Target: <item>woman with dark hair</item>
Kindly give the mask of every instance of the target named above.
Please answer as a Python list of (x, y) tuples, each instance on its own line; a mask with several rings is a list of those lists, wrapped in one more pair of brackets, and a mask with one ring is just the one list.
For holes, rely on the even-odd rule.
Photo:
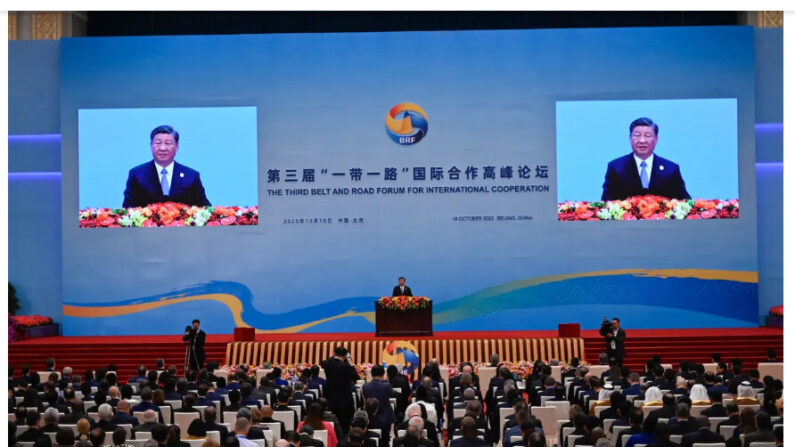
[(168, 427), (169, 433), (167, 442), (166, 447), (190, 447), (190, 444), (181, 440), (181, 430), (179, 426), (175, 425), (172, 425)]
[(749, 407), (746, 407), (741, 411), (739, 419), (739, 424), (735, 429), (731, 438), (736, 438), (739, 442), (739, 435), (744, 434), (746, 435), (753, 432), (757, 430), (756, 414), (755, 410)]
[(113, 447), (126, 447), (127, 434), (126, 430), (122, 427), (117, 427), (113, 432), (112, 439), (113, 443)]
[(338, 439), (333, 425), (329, 422), (323, 420), (323, 409), (322, 405), (316, 402), (312, 402), (307, 409), (307, 415), (301, 423), (300, 422), (296, 431), (300, 432), (300, 430), (303, 426), (305, 424), (313, 428), (315, 431), (320, 430), (327, 430), (327, 440), (326, 447), (337, 447)]

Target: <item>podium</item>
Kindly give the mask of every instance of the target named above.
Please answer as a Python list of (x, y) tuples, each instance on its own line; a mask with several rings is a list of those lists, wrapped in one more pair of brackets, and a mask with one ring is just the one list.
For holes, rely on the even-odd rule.
[(381, 337), (408, 336), (433, 336), (432, 315), (432, 300), (428, 307), (422, 309), (404, 310), (383, 309), (376, 300), (375, 305), (376, 330), (375, 335)]

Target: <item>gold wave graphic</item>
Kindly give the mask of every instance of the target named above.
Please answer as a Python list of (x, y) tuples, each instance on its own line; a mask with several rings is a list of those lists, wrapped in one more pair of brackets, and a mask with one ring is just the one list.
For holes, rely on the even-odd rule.
[[(615, 270), (608, 270), (544, 276), (522, 279), (489, 288), (461, 298), (462, 300), (483, 301), (489, 298), (523, 288), (554, 282), (564, 281), (570, 279), (603, 276), (611, 276), (630, 275), (640, 277), (675, 278), (694, 278), (706, 280), (723, 280), (747, 283), (758, 283), (758, 272), (752, 271), (719, 270), (711, 269), (617, 269)], [(434, 314), (434, 323), (445, 323), (458, 320), (464, 317), (469, 305), (465, 305)]]
[[(620, 269), (589, 272), (543, 276), (514, 281), (486, 289), (480, 292), (461, 298), (481, 300), (518, 289), (553, 282), (564, 281), (569, 279), (599, 276), (607, 276), (630, 275), (642, 277), (675, 278), (695, 278), (707, 280), (725, 280), (749, 283), (758, 283), (758, 272), (702, 269)], [(86, 306), (62, 305), (64, 316), (84, 318), (111, 317), (132, 314), (167, 306), (191, 301), (208, 300), (224, 303), (232, 313), (236, 327), (252, 327), (242, 319), (243, 304), (235, 295), (217, 293), (173, 298), (166, 297), (154, 302), (114, 306)], [(357, 312), (350, 310), (349, 311), (325, 318), (296, 325), (274, 329), (256, 329), (256, 333), (297, 333), (326, 322), (342, 318), (362, 317), (375, 324), (375, 312)], [(464, 309), (452, 309), (433, 315), (436, 322), (449, 322)]]
[[(252, 327), (242, 319), (242, 304), (236, 296), (228, 294), (204, 294), (194, 296), (169, 299), (165, 298), (155, 302), (116, 306), (98, 307), (63, 305), (63, 312), (65, 316), (88, 318), (121, 316), (150, 310), (170, 305), (193, 301), (208, 300), (222, 302), (228, 307), (233, 316), (236, 327)], [(375, 312), (361, 312), (347, 311), (347, 312), (322, 319), (277, 329), (256, 329), (256, 333), (297, 333), (317, 325), (340, 318), (355, 317), (362, 317), (374, 324), (375, 320)]]

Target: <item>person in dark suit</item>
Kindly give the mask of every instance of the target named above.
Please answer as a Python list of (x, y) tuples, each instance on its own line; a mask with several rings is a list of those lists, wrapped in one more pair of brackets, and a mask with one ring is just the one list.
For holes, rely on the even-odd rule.
[(624, 345), (626, 337), (626, 333), (620, 325), (620, 319), (616, 317), (612, 319), (612, 330), (607, 332), (605, 336), (607, 347), (607, 352), (609, 357), (615, 358), (616, 365), (623, 366), (623, 361), (625, 354), (625, 349)]
[(402, 391), (396, 396), (396, 418), (400, 420), (405, 413), (405, 411), (410, 401), (411, 395), (411, 389), (407, 377), (399, 373), (397, 368), (394, 364), (387, 367), (387, 374), (390, 383), (393, 388), (398, 388)]
[(718, 431), (721, 426), (736, 426), (740, 425), (739, 412), (739, 408), (737, 404), (730, 401), (726, 406), (727, 415), (729, 419), (719, 422), (718, 427)]
[(300, 441), (300, 445), (304, 447), (325, 447), (323, 441), (313, 438), (314, 430), (310, 425), (304, 424), (300, 430), (300, 434), (294, 431), (287, 431), (282, 437), (296, 446)]
[(375, 418), (382, 434), (380, 445), (388, 445), (393, 424), (397, 421), (389, 399), (396, 396), (391, 384), (387, 381), (384, 367), (381, 365), (375, 365), (371, 370), (372, 380), (362, 386), (362, 394), (365, 399), (376, 399), (379, 404)]
[(405, 435), (394, 440), (394, 447), (433, 447), (433, 443), (428, 439), (424, 437), (422, 431), (424, 427), (424, 421), (419, 417), (414, 416), (409, 420)]
[(726, 441), (722, 435), (711, 431), (709, 418), (705, 416), (700, 416), (696, 418), (696, 424), (698, 428), (696, 431), (685, 434), (682, 439), (680, 445), (682, 447), (691, 447), (696, 443), (723, 443)]
[(655, 149), (658, 139), (659, 126), (649, 118), (639, 118), (630, 123), (630, 142), (632, 149), (632, 153), (610, 161), (608, 165), (603, 186), (602, 201), (617, 200), (623, 200), (629, 197), (650, 194), (662, 196), (671, 199), (691, 199), (687, 191), (678, 164), (654, 154)]
[(97, 427), (102, 428), (106, 432), (111, 432), (117, 428), (117, 424), (111, 421), (114, 415), (112, 407), (107, 403), (99, 405), (98, 411), (99, 421), (92, 424), (92, 429)]
[(632, 406), (628, 412), (629, 417), (628, 418), (630, 425), (628, 428), (617, 431), (617, 435), (615, 439), (615, 447), (622, 447), (622, 436), (627, 434), (632, 435), (637, 434), (642, 432), (643, 417), (643, 413), (640, 408)]
[(168, 125), (161, 125), (152, 130), (150, 134), (150, 144), (153, 160), (134, 167), (129, 172), (124, 193), (123, 208), (142, 207), (155, 203), (171, 201), (192, 206), (211, 206), (207, 198), (200, 177), (199, 172), (174, 161), (176, 155), (179, 148), (179, 133), (172, 127)]
[(131, 429), (131, 439), (136, 439), (136, 433), (143, 432), (152, 432), (152, 428), (161, 424), (158, 423), (158, 417), (157, 413), (153, 410), (146, 410), (143, 414), (141, 423)]
[(125, 400), (121, 400), (117, 406), (116, 412), (110, 422), (117, 424), (130, 424), (134, 427), (138, 425), (139, 423), (138, 419), (130, 413), (131, 409), (129, 403)]
[(648, 417), (653, 417), (657, 419), (664, 420), (668, 420), (676, 415), (676, 397), (670, 392), (663, 395), (662, 400), (663, 405), (659, 408), (650, 412)]
[(159, 423), (163, 423), (163, 417), (160, 408), (152, 402), (153, 396), (152, 389), (147, 386), (143, 388), (140, 394), (141, 402), (132, 408), (132, 412), (136, 412), (152, 410), (157, 414)]
[(769, 414), (763, 411), (758, 411), (755, 416), (756, 420), (757, 430), (750, 433), (746, 434), (743, 446), (748, 447), (754, 442), (775, 442), (775, 435), (772, 430), (771, 418)]
[(393, 288), (393, 296), (413, 296), (410, 287), (406, 286), (405, 283), (406, 282), (405, 278), (401, 276), (399, 279), (399, 284)]
[(228, 434), (228, 429), (224, 425), (216, 423), (217, 415), (217, 411), (215, 407), (211, 406), (204, 409), (204, 420), (198, 418), (192, 421), (187, 430), (188, 434), (193, 436), (202, 437), (206, 436), (206, 431), (218, 431), (220, 434), (220, 439), (225, 439)]
[(188, 347), (188, 367), (195, 371), (199, 371), (203, 366), (205, 358), (205, 348), (206, 333), (200, 329), (200, 320), (194, 319), (192, 322), (192, 327), (186, 327), (185, 335), (183, 336), (183, 340)]
[(668, 424), (671, 429), (671, 434), (680, 435), (684, 435), (698, 430), (698, 426), (696, 425), (696, 421), (694, 417), (690, 416), (690, 406), (683, 402), (681, 402), (676, 405), (676, 416), (669, 419)]
[(479, 437), (479, 432), (477, 429), (477, 424), (474, 418), (466, 416), (461, 419), (461, 425), (462, 437), (454, 440), (450, 443), (450, 447), (489, 447), (490, 443), (486, 442), (485, 439)]
[(701, 411), (701, 415), (708, 417), (726, 417), (727, 413), (726, 409), (722, 404), (722, 393), (718, 390), (710, 390), (708, 393), (711, 402), (711, 406)]
[(326, 373), (326, 379), (327, 385), (325, 390), (325, 394), (329, 405), (329, 410), (336, 415), (339, 419), (341, 426), (346, 428), (350, 426), (350, 422), (354, 411), (354, 403), (351, 387), (360, 378), (355, 369), (349, 362), (347, 349), (342, 346), (338, 346), (335, 350), (334, 356), (322, 362), (321, 365)]

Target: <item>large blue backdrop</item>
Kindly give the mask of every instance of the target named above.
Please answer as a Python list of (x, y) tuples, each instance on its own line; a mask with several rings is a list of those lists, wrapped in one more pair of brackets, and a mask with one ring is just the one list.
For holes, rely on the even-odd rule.
[[(752, 28), (741, 27), (507, 31), (67, 39), (62, 42), (63, 290), (64, 334), (177, 333), (196, 316), (210, 332), (230, 332), (232, 327), (248, 325), (261, 330), (336, 332), (373, 331), (373, 300), (390, 292), (398, 276), (406, 276), (414, 292), (435, 299), (435, 330), (555, 329), (560, 321), (596, 325), (603, 315), (619, 315), (626, 326), (650, 328), (756, 326), (758, 293), (754, 148), (754, 53)], [(558, 222), (556, 207), (561, 190), (595, 191), (593, 196), (561, 199), (596, 200), (607, 161), (630, 152), (627, 121), (617, 113), (615, 131), (623, 145), (601, 155), (607, 146), (602, 135), (566, 121), (566, 158), (560, 145), (560, 105), (596, 101), (648, 101), (650, 115), (668, 100), (699, 100), (716, 112), (697, 128), (682, 126), (694, 150), (710, 150), (693, 158), (679, 147), (668, 152), (682, 154), (691, 183), (705, 185), (699, 198), (739, 198), (742, 206), (739, 219), (684, 221)], [(117, 207), (115, 203), (84, 203), (84, 197), (121, 197), (128, 160), (146, 161), (149, 138), (89, 146), (85, 137), (105, 133), (94, 109), (256, 108), (255, 130), (249, 121), (219, 123), (204, 117), (199, 130), (221, 136), (215, 145), (203, 146), (201, 172), (209, 198), (215, 191), (231, 196), (225, 175), (244, 199), (259, 197), (259, 226), (188, 228), (78, 228), (78, 209), (84, 206)], [(662, 121), (659, 148), (676, 139), (676, 127)], [(151, 123), (137, 113), (134, 125), (146, 130), (162, 123), (163, 115), (153, 112)], [(423, 128), (420, 142), (398, 145), (392, 135), (415, 135)], [(256, 182), (241, 181), (240, 174), (256, 164)], [(118, 179), (85, 171), (89, 169), (120, 173)], [(600, 110), (590, 111), (592, 122), (606, 122)], [(253, 154), (230, 164), (228, 154)], [(176, 161), (191, 157), (185, 144)], [(185, 126), (181, 138), (190, 139), (190, 126)]]

